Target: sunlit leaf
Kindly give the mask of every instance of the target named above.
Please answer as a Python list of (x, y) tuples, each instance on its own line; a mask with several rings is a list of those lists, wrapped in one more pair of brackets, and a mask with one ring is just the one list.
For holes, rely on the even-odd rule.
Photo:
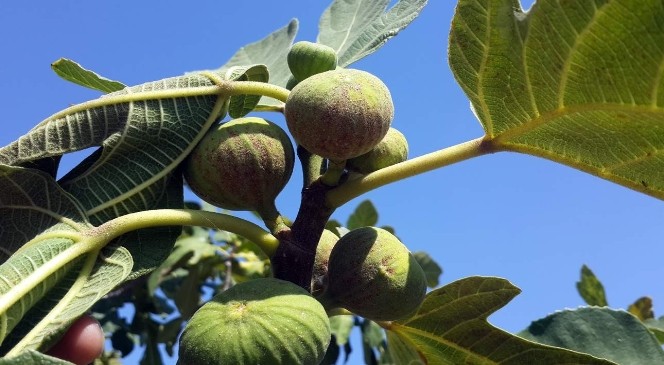
[(426, 276), (427, 282), (427, 286), (430, 288), (436, 288), (439, 284), (439, 279), (443, 272), (442, 268), (435, 261), (428, 253), (421, 251), (413, 253), (413, 255), (423, 270)]
[[(91, 228), (78, 202), (60, 188), (50, 175), (37, 170), (0, 166), (0, 237), (5, 254), (15, 250), (21, 242), (26, 243), (0, 266), (0, 284), (1, 300), (11, 304), (0, 315), (4, 323), (0, 339), (2, 343), (0, 353), (13, 355), (25, 349), (36, 348), (55, 339), (61, 331), (87, 310), (98, 300), (126, 278), (132, 267), (132, 258), (124, 248), (109, 247), (101, 251), (75, 255), (77, 247), (83, 247), (83, 232)], [(40, 269), (57, 257), (65, 260), (51, 274)], [(26, 282), (32, 282), (32, 287), (27, 294), (22, 294), (19, 287)]]
[(344, 67), (374, 52), (384, 45), (389, 39), (395, 36), (415, 19), (426, 4), (428, 0), (399, 0), (393, 7), (388, 10), (389, 0), (335, 0), (322, 15), (319, 22), (319, 29), (318, 42), (330, 46), (337, 52), (340, 66)]
[(581, 269), (581, 277), (580, 281), (576, 283), (577, 290), (582, 298), (588, 305), (595, 306), (608, 306), (604, 288), (602, 284), (592, 271), (592, 270), (585, 265), (583, 265)]
[(489, 324), (486, 319), (490, 314), (502, 307), (521, 291), (504, 279), (488, 277), (470, 277), (452, 283), (429, 293), (415, 316), (402, 322), (397, 322), (383, 326), (410, 346), (422, 357), (427, 364), (460, 364), (465, 363), (510, 365), (533, 364), (543, 365), (550, 364), (601, 364), (606, 365), (614, 363), (584, 354), (530, 342), (501, 330)]
[(533, 322), (528, 329), (520, 334), (524, 337), (541, 343), (587, 353), (613, 361), (618, 364), (653, 364), (664, 363), (664, 352), (654, 336), (648, 330), (640, 320), (627, 312), (615, 310), (608, 308), (589, 307), (557, 312), (540, 320)]
[(450, 64), (457, 80), (472, 102), (473, 109), (486, 131), (485, 146), (490, 151), (515, 151), (551, 159), (658, 198), (664, 198), (664, 99), (664, 80), (662, 76), (662, 60), (664, 56), (664, 4), (660, 0), (572, 1), (540, 0), (525, 14), (521, 9), (517, 0), (460, 0), (451, 27), (449, 50)]
[(107, 93), (118, 91), (126, 87), (123, 83), (105, 78), (92, 71), (85, 69), (79, 64), (71, 60), (63, 58), (61, 58), (50, 65), (56, 74), (66, 80), (85, 87)]
[(348, 219), (347, 224), (347, 228), (351, 230), (362, 227), (369, 226), (376, 226), (378, 219), (378, 213), (376, 209), (370, 200), (365, 200), (359, 204), (353, 212)]

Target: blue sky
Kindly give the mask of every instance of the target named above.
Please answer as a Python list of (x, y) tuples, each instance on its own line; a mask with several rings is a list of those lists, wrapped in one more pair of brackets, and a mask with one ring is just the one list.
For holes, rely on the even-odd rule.
[[(389, 185), (357, 199), (338, 210), (334, 217), (343, 220), (362, 199), (371, 199), (380, 211), (380, 224), (391, 224), (411, 251), (426, 250), (444, 267), (443, 284), (474, 274), (508, 278), (524, 292), (489, 319), (493, 324), (510, 331), (520, 331), (532, 321), (559, 309), (583, 305), (574, 287), (582, 264), (588, 264), (605, 284), (611, 306), (623, 308), (642, 295), (652, 296), (657, 314), (664, 314), (664, 294), (657, 279), (664, 275), (662, 243), (664, 208), (663, 202), (553, 162), (515, 153), (500, 153), (478, 158)], [(97, 93), (63, 81), (50, 70), (50, 63), (61, 57), (71, 58), (109, 78), (135, 84), (181, 74), (187, 71), (221, 66), (240, 46), (259, 39), (296, 17), (301, 21), (297, 40), (316, 40), (318, 17), (329, 3), (306, 1), (273, 2), (249, 0), (240, 2), (196, 1), (185, 3), (179, 1), (143, 2), (78, 2), (67, 0), (41, 3), (11, 2), (4, 4), (0, 17), (3, 56), (0, 60), (0, 102), (4, 117), (0, 145), (9, 143), (48, 116), (68, 106), (98, 97)], [(446, 58), (447, 36), (455, 2), (432, 0), (415, 22), (378, 52), (353, 66), (378, 75), (392, 91), (396, 110), (394, 125), (409, 139), (411, 156), (416, 156), (482, 136), (482, 128), (469, 109), (469, 102), (452, 77)], [(299, 202), (300, 178), (298, 172), (277, 202), (282, 212), (294, 218)], [(285, 127), (283, 119), (276, 115), (271, 119)], [(65, 159), (63, 169), (71, 165), (74, 159)]]

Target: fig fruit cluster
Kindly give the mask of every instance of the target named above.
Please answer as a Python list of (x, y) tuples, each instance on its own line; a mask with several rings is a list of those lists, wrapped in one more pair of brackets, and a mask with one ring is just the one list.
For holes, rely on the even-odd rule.
[(219, 294), (200, 308), (189, 321), (180, 339), (179, 356), (178, 365), (227, 365), (281, 364), (313, 365), (321, 363), (331, 339), (330, 321), (323, 306), (305, 290), (291, 282), (270, 278), (264, 278), (241, 283)]
[(384, 229), (373, 227), (362, 227), (351, 231), (340, 238), (332, 248), (328, 261), (324, 292), (319, 298), (327, 308), (343, 308), (363, 317), (377, 321), (390, 321), (408, 318), (417, 311), (424, 299), (427, 286), (426, 277), (422, 269), (414, 257), (400, 240)]
[(261, 213), (275, 210), (274, 201), (291, 177), (295, 159), (293, 146), (287, 133), (277, 125), (265, 119), (253, 117), (244, 117), (214, 126), (209, 130), (188, 157), (184, 165), (184, 176), (189, 186), (194, 193), (207, 202), (219, 207), (231, 210), (251, 210)]

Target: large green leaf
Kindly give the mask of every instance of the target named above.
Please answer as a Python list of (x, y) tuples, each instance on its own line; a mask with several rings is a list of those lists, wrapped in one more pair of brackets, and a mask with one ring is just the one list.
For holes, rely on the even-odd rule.
[(621, 365), (664, 364), (664, 352), (654, 336), (639, 319), (627, 312), (607, 308), (589, 307), (557, 312), (540, 320), (533, 322), (528, 329), (520, 334), (524, 337), (541, 343), (580, 351), (611, 360)]
[[(241, 66), (251, 64), (261, 64), (266, 65), (270, 73), (270, 83), (280, 86), (285, 87), (288, 80), (291, 74), (286, 61), (288, 52), (298, 31), (298, 23), (297, 19), (293, 19), (286, 26), (275, 31), (266, 37), (256, 42), (247, 45), (241, 48), (231, 57), (227, 63), (220, 67), (220, 71), (226, 70), (234, 66)], [(269, 98), (263, 97), (259, 102), (264, 105), (280, 105), (282, 102)]]
[(391, 8), (387, 10), (390, 0), (335, 0), (325, 11), (320, 18), (318, 42), (330, 46), (337, 52), (340, 66), (344, 67), (374, 52), (384, 45), (389, 39), (395, 36), (415, 19), (426, 4), (428, 0), (400, 0)]
[(61, 189), (49, 174), (36, 170), (0, 165), (0, 241), (3, 255), (9, 255), (0, 266), (0, 319), (2, 326), (0, 332), (0, 353), (14, 355), (27, 348), (36, 348), (51, 341), (76, 318), (89, 309), (91, 305), (125, 279), (131, 270), (132, 260), (127, 251), (121, 248), (98, 251), (85, 244), (85, 232), (92, 228), (78, 202), (70, 195)]
[(404, 356), (412, 357), (415, 350), (429, 364), (493, 364), (510, 365), (533, 364), (543, 365), (550, 364), (613, 364), (612, 362), (596, 358), (589, 355), (530, 342), (494, 327), (487, 322), (487, 317), (496, 310), (502, 307), (521, 291), (504, 279), (488, 277), (470, 277), (449, 284), (428, 294), (417, 314), (409, 320), (383, 325), (411, 348), (403, 351)]
[(105, 78), (90, 70), (85, 69), (77, 63), (69, 59), (61, 58), (54, 62), (51, 66), (55, 73), (64, 79), (79, 85), (106, 93), (118, 91), (126, 87), (125, 85), (120, 82)]
[[(175, 169), (207, 131), (210, 125), (223, 116), (229, 106), (237, 113), (244, 113), (258, 102), (258, 98), (238, 95), (228, 98), (223, 96), (216, 84), (223, 80), (267, 81), (267, 69), (264, 65), (230, 67), (224, 70), (194, 73), (127, 88), (92, 101), (71, 107), (45, 120), (16, 141), (0, 149), (0, 161), (6, 164), (17, 165), (95, 146), (101, 146), (80, 164), (60, 180), (60, 185), (80, 202), (90, 222), (97, 225), (122, 215), (138, 211), (161, 208), (182, 208), (182, 178)], [(159, 228), (134, 232), (121, 238), (121, 243), (137, 258), (131, 279), (157, 266), (169, 253), (179, 230), (171, 228)]]
[(457, 80), (471, 100), (474, 111), (484, 127), (486, 148), (496, 151), (504, 150), (521, 152), (554, 160), (659, 198), (664, 198), (664, 94), (663, 64), (664, 54), (664, 3), (660, 0), (603, 0), (573, 1), (539, 0), (526, 14), (522, 11), (518, 0), (460, 0), (452, 24), (449, 47), (450, 64)]

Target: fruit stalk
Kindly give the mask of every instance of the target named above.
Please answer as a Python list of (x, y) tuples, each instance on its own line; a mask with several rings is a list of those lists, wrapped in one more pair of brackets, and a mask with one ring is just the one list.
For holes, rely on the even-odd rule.
[(465, 160), (494, 152), (497, 152), (490, 140), (485, 137), (481, 137), (399, 163), (373, 172), (361, 178), (344, 183), (329, 192), (327, 198), (327, 206), (334, 208), (338, 207), (355, 198), (369, 191), (385, 185)]

